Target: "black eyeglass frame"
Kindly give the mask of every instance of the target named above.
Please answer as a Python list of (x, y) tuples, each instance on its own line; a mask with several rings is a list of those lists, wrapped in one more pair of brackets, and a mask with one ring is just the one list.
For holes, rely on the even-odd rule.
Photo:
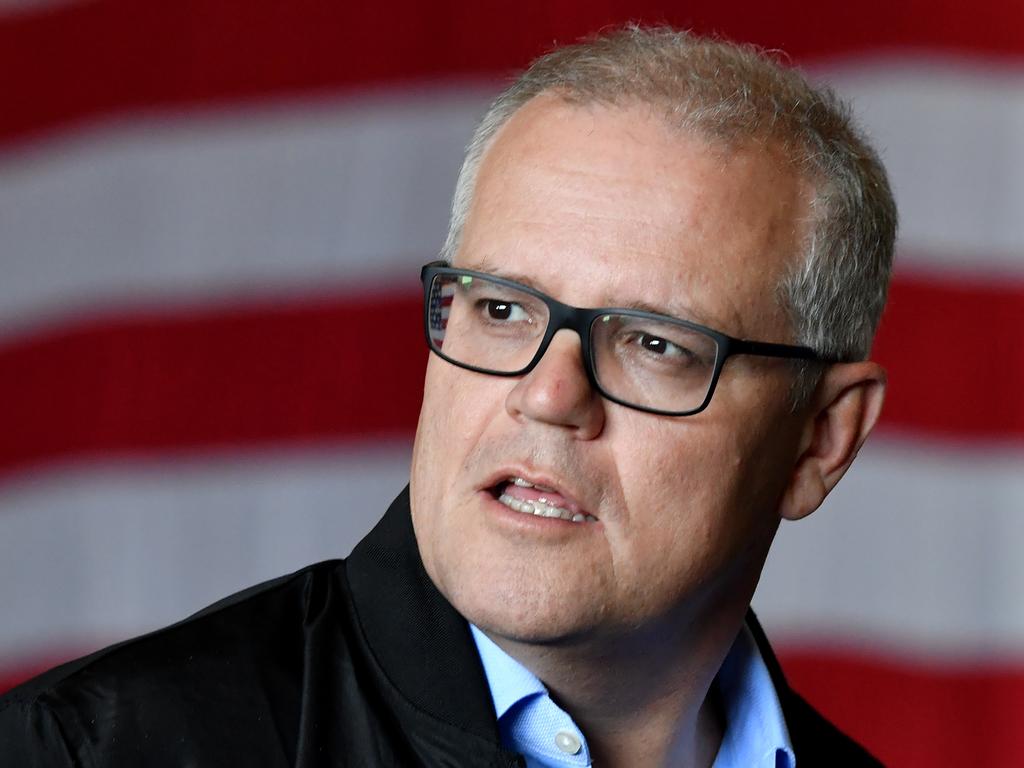
[[(590, 385), (607, 400), (629, 408), (657, 415), (677, 417), (694, 415), (704, 410), (710, 403), (726, 360), (734, 355), (750, 355), (831, 363), (839, 361), (819, 355), (810, 347), (739, 339), (702, 325), (676, 317), (630, 308), (603, 307), (597, 308), (580, 308), (563, 303), (529, 286), (484, 272), (452, 267), (446, 261), (434, 261), (422, 266), (421, 275), (424, 291), (424, 330), (428, 348), (444, 360), (458, 367), (480, 373), (504, 377), (523, 376), (532, 371), (544, 356), (555, 334), (562, 329), (573, 330), (580, 338), (584, 366)], [(606, 391), (597, 379), (593, 354), (591, 329), (597, 318), (610, 314), (642, 318), (675, 324), (706, 335), (715, 340), (717, 352), (713, 371), (705, 398), (698, 407), (681, 411), (666, 411), (625, 401)], [(533, 358), (522, 368), (512, 371), (497, 371), (472, 365), (453, 359), (433, 344), (430, 334), (430, 290), (436, 276), (468, 276), (483, 279), (534, 296), (548, 306), (549, 318), (545, 333)]]

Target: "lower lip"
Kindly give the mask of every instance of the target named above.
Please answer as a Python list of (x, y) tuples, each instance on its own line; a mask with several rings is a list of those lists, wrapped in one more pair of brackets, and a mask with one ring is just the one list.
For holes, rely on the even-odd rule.
[(601, 522), (574, 522), (561, 519), (540, 516), (517, 511), (512, 509), (496, 499), (488, 489), (479, 491), (488, 509), (493, 512), (504, 525), (509, 525), (518, 529), (538, 532), (563, 533), (577, 530), (581, 531), (597, 527)]

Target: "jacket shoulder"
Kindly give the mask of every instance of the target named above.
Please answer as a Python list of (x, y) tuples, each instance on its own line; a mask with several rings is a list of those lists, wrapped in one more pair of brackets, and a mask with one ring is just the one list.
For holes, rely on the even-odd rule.
[(5, 765), (15, 765), (24, 768), (68, 768), (84, 764), (74, 756), (54, 715), (50, 708), (36, 699), (24, 699), (8, 696), (0, 700), (0, 753)]
[[(133, 749), (150, 756), (184, 743), (217, 743), (216, 727), (266, 731), (267, 718), (278, 732), (293, 733), (311, 624), (344, 601), (344, 561), (334, 560), (312, 565), (294, 573), (249, 588), (217, 602), (181, 622), (107, 648), (55, 668), (0, 696), (0, 755), (28, 768), (129, 764), (128, 753)], [(108, 745), (118, 755), (124, 754), (124, 763), (111, 763), (105, 750), (101, 759), (92, 753), (93, 745)]]

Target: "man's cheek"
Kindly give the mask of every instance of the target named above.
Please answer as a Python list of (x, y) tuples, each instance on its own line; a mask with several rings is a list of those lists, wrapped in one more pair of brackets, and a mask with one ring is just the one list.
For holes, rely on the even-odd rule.
[(454, 437), (458, 434), (452, 431), (454, 422), (459, 413), (459, 380), (441, 366), (451, 369), (453, 366), (438, 360), (440, 365), (428, 369), (423, 405), (424, 412), (427, 416), (427, 424), (431, 431), (431, 439), (435, 441), (439, 438), (443, 440), (445, 436)]

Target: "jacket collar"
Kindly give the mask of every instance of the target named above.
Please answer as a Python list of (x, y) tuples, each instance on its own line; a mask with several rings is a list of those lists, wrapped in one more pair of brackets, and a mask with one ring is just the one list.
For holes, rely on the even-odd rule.
[(409, 502), (409, 490), (407, 486), (394, 502), (380, 522), (355, 548), (347, 561), (346, 570), (358, 618), (369, 647), (385, 675), (405, 699), (422, 712), (497, 745), (500, 740), (488, 686), (467, 622), (438, 591), (424, 569), (413, 531)]
[[(408, 486), (394, 501), (378, 525), (357, 545), (345, 564), (354, 606), (368, 644), (386, 677), (415, 708), (437, 719), (488, 742), (499, 750), (500, 738), (488, 683), (467, 623), (436, 588), (423, 567), (412, 526)], [(804, 719), (805, 704), (791, 692), (780, 666), (753, 611), (748, 611), (746, 621), (772, 678), (799, 757), (801, 750), (793, 731)]]

